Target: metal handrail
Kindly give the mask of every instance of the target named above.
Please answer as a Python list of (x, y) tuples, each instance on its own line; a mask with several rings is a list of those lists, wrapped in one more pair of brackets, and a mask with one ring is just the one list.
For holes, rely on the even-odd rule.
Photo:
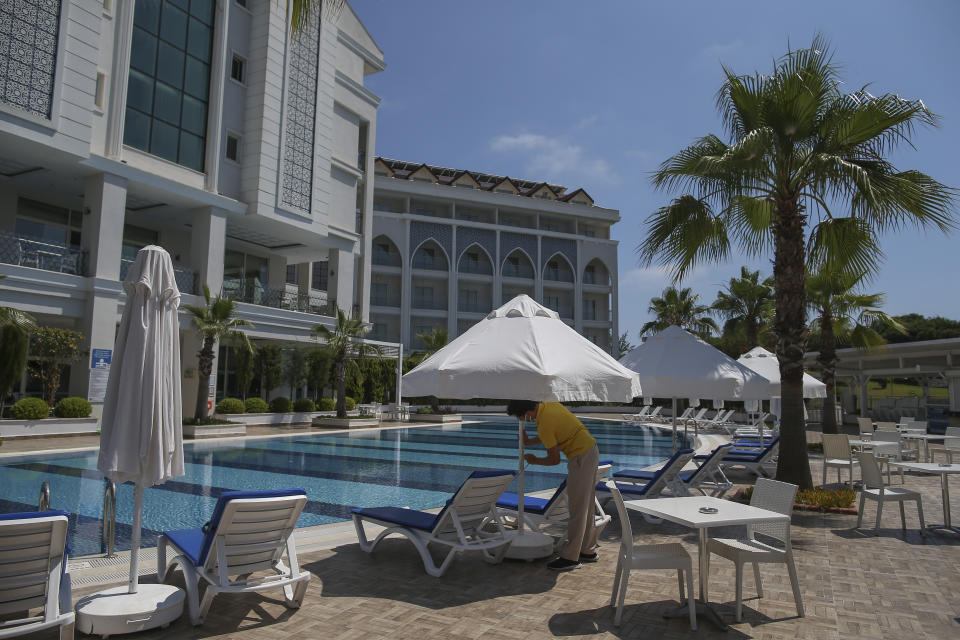
[(47, 511), (50, 507), (50, 487), (48, 482), (44, 481), (41, 486), (39, 502), (38, 503), (38, 511)]
[(116, 503), (116, 486), (113, 481), (107, 480), (104, 497), (103, 519), (101, 541), (101, 553), (105, 553), (105, 557), (113, 557), (116, 555), (114, 551), (115, 541)]

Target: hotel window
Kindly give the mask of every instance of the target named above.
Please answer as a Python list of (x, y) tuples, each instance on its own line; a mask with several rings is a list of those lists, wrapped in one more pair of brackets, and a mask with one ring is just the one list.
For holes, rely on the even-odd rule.
[(417, 308), (425, 308), (429, 309), (434, 308), (434, 290), (432, 287), (418, 286), (414, 286), (414, 302), (413, 306)]
[(287, 264), (286, 267), (286, 271), (285, 282), (289, 284), (297, 284), (298, 280), (298, 265), (294, 264)]
[(596, 282), (595, 265), (588, 265), (585, 269), (583, 283), (586, 284), (595, 284)]
[(225, 153), (226, 160), (227, 159), (234, 162), (239, 162), (240, 158), (240, 153), (241, 137), (238, 135), (231, 132), (227, 132), (225, 146), (226, 144)]
[(583, 306), (584, 320), (597, 320), (596, 307), (597, 309), (596, 300), (594, 299), (583, 299)]
[(559, 311), (559, 297), (555, 296), (545, 295), (543, 305), (555, 311)]
[(204, 169), (210, 67), (212, 54), (213, 26), (215, 3), (211, 0), (142, 0), (135, 5), (124, 134), (124, 144), (198, 171)]
[(311, 288), (317, 290), (327, 291), (328, 287), (328, 261), (317, 261), (313, 263), (311, 279)]
[(17, 217), (14, 224), (14, 232), (19, 236), (44, 242), (63, 247), (70, 246), (79, 246), (81, 242), (81, 212), (67, 209), (23, 198), (19, 198), (17, 208)]
[(237, 54), (233, 54), (231, 66), (231, 71), (230, 75), (232, 79), (241, 84), (245, 84), (245, 77), (246, 79), (245, 70), (246, 60)]

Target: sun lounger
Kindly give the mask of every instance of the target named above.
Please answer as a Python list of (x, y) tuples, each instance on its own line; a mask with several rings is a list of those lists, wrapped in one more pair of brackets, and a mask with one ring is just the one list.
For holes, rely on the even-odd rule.
[[(669, 489), (674, 495), (683, 495), (683, 488), (675, 489), (678, 485), (682, 487), (682, 481), (678, 478), (683, 468), (693, 457), (694, 453), (692, 449), (680, 449), (659, 469), (651, 472), (631, 470), (622, 470), (613, 474), (613, 478), (621, 492), (627, 499), (648, 498), (656, 497), (665, 490)], [(602, 494), (607, 494), (601, 501), (610, 500), (609, 491), (606, 482), (602, 482), (597, 485), (597, 491)]]
[(639, 412), (632, 414), (628, 414), (626, 413), (622, 414), (624, 420), (629, 422), (640, 421), (645, 420), (648, 415), (653, 408), (651, 405), (643, 406)]
[[(218, 500), (211, 520), (201, 528), (169, 531), (159, 535), (157, 551), (158, 579), (162, 583), (173, 565), (180, 565), (184, 573), (190, 617), (194, 625), (202, 624), (215, 596), (222, 592), (246, 592), (277, 588), (283, 588), (286, 606), (297, 609), (301, 604), (310, 578), (309, 571), (301, 571), (294, 543), (293, 530), (307, 500), (305, 489), (296, 488), (270, 491), (233, 491), (223, 493)], [(202, 605), (198, 598), (201, 578), (207, 583)], [(177, 554), (168, 564), (167, 559), (168, 546)], [(275, 575), (261, 576), (267, 570), (273, 571)], [(289, 568), (281, 560), (285, 552)], [(256, 572), (262, 572), (258, 577), (249, 577)]]
[[(58, 626), (61, 638), (73, 638), (75, 615), (72, 607), (70, 574), (66, 571), (67, 557), (66, 541), (68, 522), (66, 510), (0, 514), (0, 614), (5, 620), (0, 626), (0, 638), (18, 636)], [(42, 615), (12, 619), (9, 615), (38, 608), (42, 609)]]
[[(709, 454), (694, 457), (694, 461), (699, 465), (696, 469), (678, 472), (677, 477), (680, 482), (672, 484), (669, 489), (672, 495), (685, 496), (693, 495), (694, 489), (702, 494), (720, 497), (732, 487), (732, 483), (727, 479), (720, 467), (721, 460), (730, 450), (732, 445), (720, 445)], [(657, 471), (638, 470), (640, 471), (622, 471), (613, 475), (616, 480), (626, 477), (639, 481), (653, 478)]]
[[(463, 551), (481, 551), (488, 562), (495, 563), (500, 561), (511, 541), (496, 509), (496, 502), (513, 480), (515, 472), (500, 470), (473, 472), (441, 511), (437, 514), (391, 506), (353, 509), (353, 519), (362, 551), (372, 553), (381, 540), (392, 534), (404, 535), (411, 541), (419, 553), (427, 573), (435, 578), (443, 575), (456, 555)], [(449, 548), (448, 553), (439, 566), (435, 564), (428, 548), (431, 543)], [(365, 521), (385, 528), (372, 542), (368, 541), (364, 528)], [(481, 529), (488, 522), (495, 523), (497, 531), (487, 532)]]
[(723, 458), (720, 463), (723, 470), (735, 467), (742, 467), (758, 476), (770, 477), (765, 467), (774, 461), (778, 453), (780, 440), (779, 435), (761, 449), (742, 449), (732, 448)]
[[(524, 524), (532, 530), (540, 532), (549, 527), (563, 527), (564, 534), (569, 516), (569, 510), (566, 493), (566, 480), (564, 480), (550, 498), (541, 498), (530, 496), (524, 496)], [(518, 510), (518, 495), (514, 493), (503, 493), (497, 501), (496, 506), (502, 518), (516, 519)], [(599, 503), (595, 499), (596, 505), (595, 516), (595, 526), (599, 535), (610, 520), (610, 516), (604, 512)], [(599, 483), (611, 469), (611, 464), (602, 464), (598, 466), (595, 482)], [(562, 539), (557, 542), (562, 544)]]

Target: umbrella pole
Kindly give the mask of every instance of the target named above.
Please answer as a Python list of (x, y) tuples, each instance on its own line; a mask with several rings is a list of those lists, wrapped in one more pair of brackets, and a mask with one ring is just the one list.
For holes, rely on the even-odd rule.
[(135, 594), (138, 590), (139, 552), (140, 548), (142, 519), (143, 497), (143, 488), (140, 484), (136, 484), (134, 495), (134, 514), (132, 528), (129, 584), (128, 593)]
[(524, 501), (525, 503), (524, 482), (525, 463), (524, 454), (525, 454), (524, 441), (525, 429), (523, 420), (518, 419), (518, 447), (519, 451), (518, 478), (518, 516), (517, 520), (518, 528), (518, 535), (523, 535), (524, 527)]
[(673, 396), (672, 401), (672, 444), (674, 454), (677, 450), (677, 398)]

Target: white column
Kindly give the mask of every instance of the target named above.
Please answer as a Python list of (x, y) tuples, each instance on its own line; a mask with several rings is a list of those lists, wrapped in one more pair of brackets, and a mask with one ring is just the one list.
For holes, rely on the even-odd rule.
[(410, 344), (412, 340), (410, 334), (410, 321), (412, 298), (412, 256), (410, 256), (410, 220), (405, 220), (404, 225), (404, 237), (399, 250), (401, 254), (401, 304), (400, 327), (400, 342)]
[(227, 57), (227, 32), (229, 21), (229, 13), (232, 2), (216, 2), (214, 37), (212, 51), (208, 110), (207, 135), (205, 157), (205, 165), (206, 175), (205, 186), (208, 191), (217, 192), (220, 161), (223, 105), (223, 92), (226, 73)]
[(502, 269), (505, 256), (501, 256), (501, 234), (498, 229), (495, 233), (495, 253), (493, 257), (495, 262), (494, 267), (494, 277), (492, 291), (492, 308), (498, 308), (502, 303)]
[[(70, 395), (88, 397), (90, 376), (90, 356), (94, 349), (113, 350), (116, 334), (120, 289), (118, 285), (126, 201), (127, 185), (124, 179), (108, 174), (97, 174), (84, 180), (84, 211), (81, 233), (81, 242), (87, 253), (87, 272), (92, 282), (91, 294), (87, 301), (85, 315), (78, 324), (78, 328), (85, 336), (83, 347), (87, 355), (71, 368)], [(99, 417), (102, 411), (102, 402), (94, 401), (94, 416)]]
[(196, 272), (196, 294), (202, 295), (203, 283), (207, 284), (213, 297), (220, 293), (223, 280), (227, 213), (215, 207), (203, 207), (192, 211), (192, 225), (190, 253), (191, 257), (191, 268)]
[(573, 294), (574, 316), (574, 329), (583, 336), (583, 285), (582, 278), (585, 268), (582, 257), (582, 241), (576, 241), (576, 270), (574, 274), (574, 290)]
[(616, 356), (616, 350), (619, 338), (619, 319), (618, 302), (619, 298), (618, 291), (618, 262), (615, 253), (611, 262), (612, 264), (610, 273), (611, 295), (609, 299), (610, 306), (611, 338), (611, 353)]
[(457, 335), (458, 299), (458, 259), (457, 236), (458, 227), (455, 225), (451, 225), (451, 255), (448, 274), (448, 295), (447, 328), (449, 338), (452, 339)]
[(113, 61), (111, 72), (109, 107), (107, 117), (106, 156), (113, 158), (119, 158), (121, 154), (124, 127), (126, 101), (130, 61), (130, 46), (133, 26), (134, 2), (118, 2), (115, 15)]
[(329, 296), (335, 300), (337, 306), (349, 317), (353, 312), (354, 298), (354, 282), (355, 262), (353, 253), (332, 248), (330, 251), (328, 281), (328, 288)]

